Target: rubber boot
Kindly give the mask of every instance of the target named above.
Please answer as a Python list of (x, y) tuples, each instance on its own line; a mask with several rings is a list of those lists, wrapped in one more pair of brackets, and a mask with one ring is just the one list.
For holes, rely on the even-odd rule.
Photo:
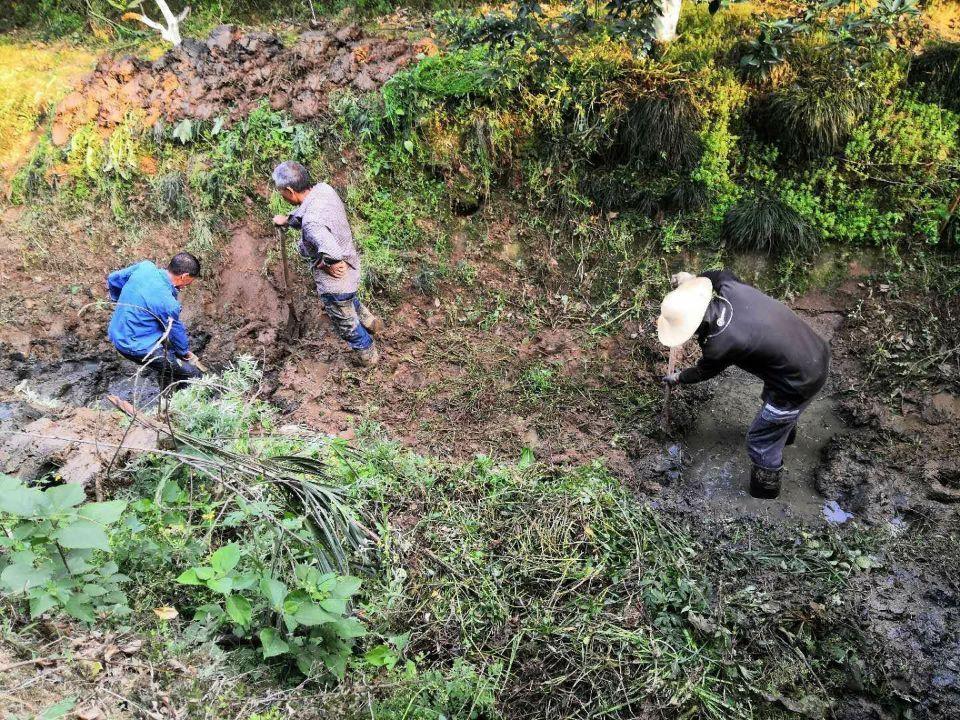
[(365, 305), (361, 304), (358, 315), (362, 326), (372, 335), (376, 335), (382, 332), (384, 328), (384, 324), (382, 320), (371, 312)]
[(750, 480), (750, 495), (755, 498), (762, 499), (774, 499), (778, 497), (780, 493), (782, 468), (774, 470), (765, 469), (755, 465), (752, 468)]
[(355, 364), (361, 367), (365, 367), (369, 368), (374, 367), (379, 363), (379, 353), (375, 345), (371, 345), (370, 347), (362, 350), (354, 351), (353, 358)]
[(789, 433), (785, 443), (786, 446), (790, 446), (794, 444), (796, 439), (797, 431), (797, 427), (795, 424), (791, 429), (790, 433)]

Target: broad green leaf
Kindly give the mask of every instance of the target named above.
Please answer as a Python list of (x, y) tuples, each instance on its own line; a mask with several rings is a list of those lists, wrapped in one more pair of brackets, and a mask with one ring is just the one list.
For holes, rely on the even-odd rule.
[(0, 475), (0, 512), (2, 512), (21, 517), (33, 516), (43, 501), (43, 493), (39, 490), (28, 487), (15, 478), (5, 475)]
[(391, 669), (395, 666), (399, 658), (388, 646), (382, 644), (373, 647), (364, 656), (365, 661), (372, 666), (377, 667), (387, 667)]
[(205, 581), (214, 577), (215, 573), (212, 567), (204, 566), (193, 568), (193, 569), (198, 580)]
[(346, 656), (333, 653), (321, 653), (322, 660), (329, 671), (333, 673), (340, 681), (344, 678), (346, 670)]
[(80, 517), (102, 525), (108, 525), (117, 522), (126, 508), (127, 504), (125, 501), (116, 500), (114, 501), (89, 503), (81, 507), (77, 512)]
[(299, 580), (301, 584), (312, 586), (318, 584), (320, 576), (319, 571), (313, 567), (302, 563), (295, 566), (295, 577)]
[(225, 605), (227, 614), (239, 625), (245, 627), (249, 625), (252, 618), (252, 607), (250, 602), (242, 596), (238, 595), (230, 595), (227, 599)]
[(254, 587), (257, 583), (257, 576), (251, 573), (246, 573), (238, 575), (232, 575), (234, 590), (246, 590)]
[(528, 447), (524, 447), (521, 452), (517, 467), (522, 470), (532, 467), (536, 463), (536, 458), (533, 450)]
[(336, 620), (333, 627), (338, 636), (344, 639), (349, 639), (362, 637), (366, 635), (366, 630), (361, 622), (354, 618), (341, 618)]
[(185, 119), (176, 125), (171, 134), (173, 138), (179, 140), (183, 144), (190, 142), (193, 138), (193, 122), (189, 119)]
[(99, 597), (107, 594), (107, 590), (101, 586), (94, 583), (88, 583), (83, 586), (82, 590), (85, 595), (92, 598)]
[(354, 576), (339, 576), (335, 585), (330, 592), (332, 598), (348, 598), (356, 593), (360, 588), (362, 581), (358, 578)]
[(64, 604), (64, 610), (73, 617), (84, 622), (91, 623), (95, 622), (95, 615), (91, 606), (84, 596), (75, 594)]
[(397, 652), (402, 652), (408, 643), (410, 638), (410, 631), (402, 634), (388, 637), (388, 642), (396, 648)]
[(60, 513), (70, 508), (83, 503), (86, 498), (84, 490), (81, 485), (73, 483), (68, 483), (62, 485), (51, 487), (43, 491), (43, 498), (44, 508), (49, 514)]
[(335, 615), (343, 615), (346, 611), (346, 600), (342, 598), (330, 597), (320, 602), (321, 608)]
[(315, 660), (314, 654), (301, 648), (295, 654), (295, 659), (297, 667), (303, 675), (308, 676), (311, 674)]
[(304, 603), (293, 615), (294, 619), (300, 624), (306, 626), (316, 626), (336, 622), (337, 618), (324, 610), (314, 603)]
[(278, 632), (272, 628), (265, 628), (258, 634), (263, 647), (263, 655), (264, 659), (277, 656), (285, 653), (289, 651), (289, 645), (281, 639)]
[(217, 620), (223, 617), (225, 611), (218, 604), (206, 604), (198, 607), (195, 611), (194, 620), (202, 623), (208, 619), (213, 619)]
[(233, 582), (231, 577), (224, 577), (222, 578), (213, 578), (206, 581), (206, 584), (209, 589), (222, 594), (229, 594), (233, 587)]
[(189, 568), (176, 578), (176, 583), (195, 586), (201, 584), (197, 574), (197, 568)]
[(37, 716), (37, 720), (59, 720), (67, 715), (76, 706), (76, 698), (69, 697), (44, 710), (41, 714)]
[(269, 602), (272, 609), (278, 611), (282, 608), (283, 602), (287, 595), (288, 588), (285, 584), (272, 578), (265, 577), (260, 580), (260, 592)]
[(109, 539), (102, 527), (88, 520), (77, 520), (69, 525), (58, 529), (53, 535), (64, 548), (84, 549), (89, 548), (106, 550), (110, 549)]
[(235, 542), (220, 548), (212, 554), (210, 564), (218, 574), (225, 574), (230, 572), (238, 563), (240, 559), (240, 548)]
[(54, 597), (47, 593), (42, 593), (29, 599), (29, 608), (31, 619), (35, 619), (40, 616), (45, 612), (57, 606), (57, 601)]
[(49, 567), (41, 568), (34, 568), (32, 564), (18, 564), (7, 566), (0, 575), (0, 584), (11, 593), (20, 593), (46, 583), (52, 575), (52, 571)]

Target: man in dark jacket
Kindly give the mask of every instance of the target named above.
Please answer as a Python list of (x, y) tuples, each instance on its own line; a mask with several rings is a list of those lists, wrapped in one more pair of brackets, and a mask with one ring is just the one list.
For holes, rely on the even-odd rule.
[(200, 264), (196, 257), (185, 251), (173, 257), (166, 268), (158, 268), (153, 262), (145, 260), (112, 273), (107, 277), (107, 287), (110, 299), (117, 304), (108, 329), (108, 338), (123, 356), (156, 372), (161, 392), (176, 382), (198, 377), (203, 373), (197, 366), (198, 361), (191, 351), (186, 330), (180, 319), (181, 306), (178, 297), (180, 289), (188, 286), (200, 275)]
[(747, 433), (748, 453), (753, 464), (750, 491), (754, 497), (773, 498), (779, 496), (783, 448), (794, 441), (798, 418), (827, 381), (830, 356), (829, 345), (785, 305), (741, 281), (729, 270), (705, 272), (696, 278), (684, 272), (677, 276), (678, 287), (664, 298), (658, 323), (659, 340), (670, 347), (679, 346), (695, 335), (702, 351), (702, 358), (694, 367), (667, 375), (663, 381), (669, 385), (698, 383), (714, 377), (732, 364), (763, 380), (762, 405)]

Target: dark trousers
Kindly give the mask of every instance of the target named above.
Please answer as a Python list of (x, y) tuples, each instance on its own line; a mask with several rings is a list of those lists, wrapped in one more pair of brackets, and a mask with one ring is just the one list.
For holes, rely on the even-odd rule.
[(339, 336), (349, 344), (353, 350), (365, 350), (371, 347), (374, 341), (360, 320), (371, 314), (359, 300), (356, 293), (348, 293), (338, 294), (322, 293), (320, 298), (326, 312), (333, 323)]
[(785, 404), (779, 407), (765, 401), (753, 421), (747, 433), (746, 439), (749, 456), (754, 465), (767, 470), (779, 470), (783, 463), (782, 453), (791, 433), (795, 430), (800, 415), (811, 402), (812, 398), (800, 404)]
[(161, 394), (166, 394), (167, 389), (176, 383), (201, 377), (203, 372), (185, 360), (178, 358), (171, 352), (163, 352), (159, 350), (148, 356), (135, 356), (120, 352), (124, 357), (142, 366), (149, 368), (156, 374)]

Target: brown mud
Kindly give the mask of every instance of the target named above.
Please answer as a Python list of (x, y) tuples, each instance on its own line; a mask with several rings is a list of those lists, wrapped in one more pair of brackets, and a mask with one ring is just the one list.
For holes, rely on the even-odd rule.
[(106, 130), (120, 124), (130, 111), (142, 112), (148, 128), (160, 120), (174, 122), (185, 118), (204, 120), (221, 117), (231, 120), (245, 117), (265, 99), (274, 110), (287, 110), (298, 120), (316, 119), (326, 110), (332, 90), (349, 90), (360, 93), (376, 90), (399, 70), (414, 62), (420, 53), (432, 50), (428, 40), (414, 45), (404, 39), (369, 37), (358, 26), (327, 27), (302, 33), (290, 47), (285, 47), (279, 36), (261, 31), (242, 31), (227, 25), (215, 28), (205, 42), (190, 39), (153, 62), (130, 56), (118, 58), (104, 57), (76, 91), (64, 98), (57, 108), (53, 128), (53, 141), (63, 145), (77, 128), (91, 122)]

